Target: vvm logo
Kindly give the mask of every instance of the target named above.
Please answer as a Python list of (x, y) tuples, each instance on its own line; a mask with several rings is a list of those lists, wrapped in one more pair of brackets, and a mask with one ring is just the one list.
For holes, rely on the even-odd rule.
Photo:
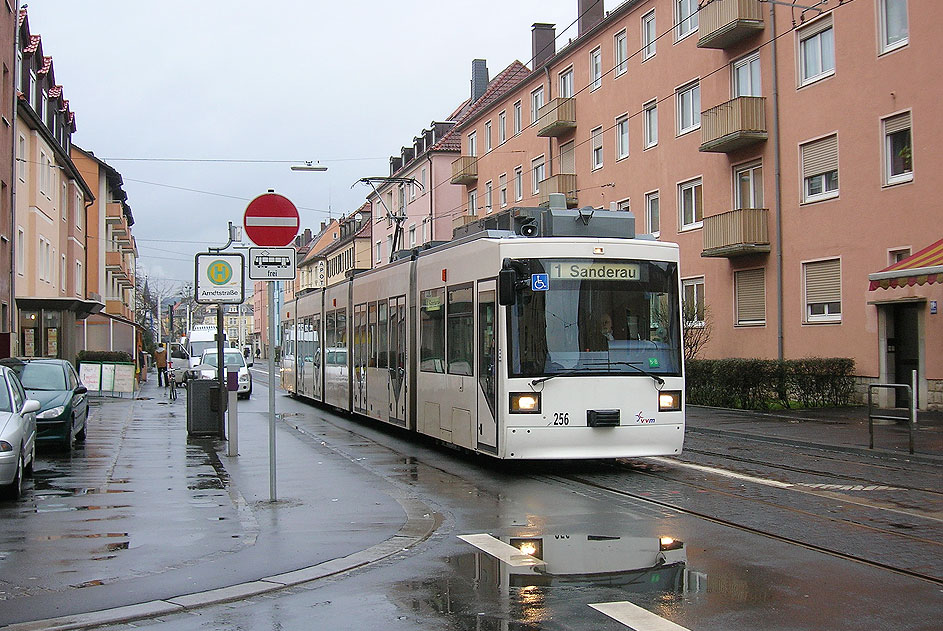
[(230, 264), (223, 260), (218, 260), (211, 263), (207, 270), (207, 277), (214, 285), (224, 285), (232, 279), (233, 275), (233, 270)]
[(636, 422), (640, 424), (654, 424), (657, 420), (654, 418), (647, 418), (643, 417), (643, 413), (641, 410), (637, 415)]

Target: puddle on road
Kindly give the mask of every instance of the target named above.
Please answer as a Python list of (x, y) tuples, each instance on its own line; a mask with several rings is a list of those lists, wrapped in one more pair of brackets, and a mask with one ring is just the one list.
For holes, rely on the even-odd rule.
[[(554, 620), (585, 619), (587, 604), (625, 600), (665, 611), (689, 596), (706, 590), (706, 576), (688, 568), (685, 543), (666, 537), (647, 537), (569, 532), (539, 532), (522, 528), (511, 535), (497, 537), (515, 550), (508, 563), (468, 544), (468, 552), (444, 559), (451, 570), (439, 578), (396, 586), (396, 598), (414, 611), (450, 616), (451, 629), (536, 631)], [(511, 565), (521, 559), (532, 560), (523, 555), (530, 555), (543, 563), (533, 566)]]

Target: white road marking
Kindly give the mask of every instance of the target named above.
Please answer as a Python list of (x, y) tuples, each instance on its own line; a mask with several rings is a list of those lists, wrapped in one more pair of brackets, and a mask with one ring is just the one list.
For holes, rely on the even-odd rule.
[(626, 601), (618, 601), (616, 602), (590, 604), (588, 605), (620, 623), (637, 631), (690, 631), (690, 630)]
[(898, 487), (882, 485), (848, 485), (812, 483), (800, 483), (799, 486), (813, 489), (828, 490), (862, 491), (904, 490)]
[(513, 567), (539, 567), (547, 565), (542, 561), (528, 554), (524, 554), (516, 548), (488, 534), (472, 534), (468, 535), (461, 535), (457, 537), (499, 560)]
[(779, 488), (793, 488), (795, 485), (774, 480), (756, 477), (718, 468), (683, 462), (668, 458), (658, 457), (651, 457), (646, 459), (670, 466), (676, 466), (705, 472), (768, 486)]

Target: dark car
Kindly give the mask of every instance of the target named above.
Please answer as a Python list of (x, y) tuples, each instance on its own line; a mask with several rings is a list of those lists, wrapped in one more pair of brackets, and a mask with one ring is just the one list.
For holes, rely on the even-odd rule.
[(67, 450), (71, 450), (74, 440), (84, 441), (87, 433), (87, 424), (89, 411), (87, 389), (81, 382), (72, 364), (66, 360), (49, 358), (9, 358), (0, 362), (15, 371), (29, 398), (39, 401), (41, 406), (40, 411), (36, 414), (37, 436), (37, 443), (55, 444)]

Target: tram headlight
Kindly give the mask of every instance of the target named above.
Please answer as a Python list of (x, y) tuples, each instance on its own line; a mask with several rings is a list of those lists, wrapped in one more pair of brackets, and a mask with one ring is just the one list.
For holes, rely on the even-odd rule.
[(662, 551), (676, 550), (684, 548), (684, 543), (681, 541), (673, 539), (672, 537), (663, 536), (659, 538), (659, 549)]
[(518, 392), (514, 393), (510, 393), (510, 413), (532, 413), (539, 414), (541, 411), (541, 402), (540, 393), (530, 392)]
[(658, 407), (659, 411), (679, 411), (681, 408), (681, 391), (662, 391), (658, 393)]
[(513, 547), (518, 549), (522, 554), (526, 554), (534, 557), (543, 561), (542, 538), (533, 538), (529, 539), (519, 538), (511, 538), (509, 544)]

